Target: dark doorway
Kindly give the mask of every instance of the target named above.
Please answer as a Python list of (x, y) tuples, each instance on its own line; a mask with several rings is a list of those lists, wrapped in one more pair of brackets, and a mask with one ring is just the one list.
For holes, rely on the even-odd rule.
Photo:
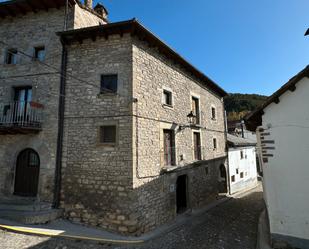
[(18, 155), (17, 160), (15, 178), (15, 183), (14, 194), (16, 195), (23, 196), (36, 197), (38, 189), (39, 173), (40, 167), (40, 162), (38, 154), (34, 150), (30, 149), (25, 149)]
[(182, 175), (177, 178), (176, 187), (176, 194), (177, 212), (178, 214), (183, 213), (187, 208), (187, 177), (186, 175)]
[(227, 193), (227, 175), (225, 166), (222, 163), (220, 166), (220, 181), (219, 192), (222, 193)]

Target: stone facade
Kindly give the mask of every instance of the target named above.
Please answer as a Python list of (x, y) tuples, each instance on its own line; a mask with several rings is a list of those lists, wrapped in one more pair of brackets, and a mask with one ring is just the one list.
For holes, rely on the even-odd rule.
[[(32, 101), (40, 103), (44, 106), (43, 113), (42, 131), (34, 134), (4, 134), (0, 135), (0, 194), (10, 198), (14, 192), (15, 170), (17, 157), (21, 151), (27, 148), (34, 149), (38, 154), (40, 158), (40, 168), (39, 183), (37, 199), (42, 201), (53, 202), (54, 180), (57, 144), (59, 88), (62, 46), (56, 32), (64, 30), (65, 7), (59, 7), (59, 9), (53, 8), (36, 12), (28, 12), (23, 15), (7, 17), (0, 20), (0, 101), (1, 115), (4, 110), (3, 107), (14, 100), (14, 88), (19, 87), (28, 86), (32, 87)], [(99, 22), (106, 23), (102, 19), (77, 5), (69, 9), (68, 22), (68, 29), (97, 25)], [(12, 48), (17, 49), (27, 54), (28, 56), (18, 53), (17, 58), (17, 64), (6, 64), (7, 51)], [(46, 53), (44, 62), (48, 67), (37, 61), (33, 60), (34, 48), (39, 46), (44, 46)]]
[[(218, 186), (219, 168), (226, 160), (223, 108), (223, 99), (208, 89), (197, 79), (190, 77), (182, 68), (175, 66), (173, 62), (161, 55), (158, 51), (128, 34), (121, 35), (111, 35), (106, 38), (87, 39), (82, 42), (72, 42), (68, 47), (68, 72), (79, 79), (73, 78), (66, 80), (67, 94), (66, 100), (64, 152), (62, 180), (62, 205), (66, 212), (66, 217), (76, 222), (84, 223), (124, 234), (137, 235), (145, 233), (165, 223), (173, 220), (176, 216), (176, 184), (178, 176), (187, 175), (187, 203), (188, 209), (200, 208), (215, 200), (218, 195)], [(176, 167), (165, 167), (163, 163), (163, 129), (172, 129), (175, 133)], [(99, 126), (117, 124), (118, 134), (118, 144), (114, 147), (108, 147), (98, 143), (99, 137)], [(180, 126), (188, 124), (187, 115), (191, 109), (191, 96), (200, 98), (201, 122), (200, 128), (193, 129), (189, 128), (181, 129)], [(117, 94), (100, 94), (100, 78), (101, 74), (118, 74), (118, 87)], [(202, 160), (196, 162), (193, 158), (193, 132), (201, 132)], [(162, 106), (162, 95), (165, 88), (171, 90), (173, 95), (173, 107)], [(211, 107), (216, 108), (217, 119), (211, 120)], [(217, 148), (213, 149), (213, 138), (217, 138)]]

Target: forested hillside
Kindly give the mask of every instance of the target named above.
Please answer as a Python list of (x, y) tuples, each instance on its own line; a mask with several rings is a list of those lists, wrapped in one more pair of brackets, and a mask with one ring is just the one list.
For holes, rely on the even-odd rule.
[(229, 121), (238, 120), (242, 119), (247, 113), (252, 111), (266, 100), (267, 96), (260, 95), (254, 94), (245, 94), (233, 93), (235, 94), (231, 94), (225, 98), (225, 108), (227, 112), (228, 119)]

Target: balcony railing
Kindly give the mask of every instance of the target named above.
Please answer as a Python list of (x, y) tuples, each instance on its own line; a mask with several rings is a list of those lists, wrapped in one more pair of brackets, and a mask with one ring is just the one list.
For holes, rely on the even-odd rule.
[(15, 101), (17, 102), (4, 103), (0, 103), (0, 129), (2, 134), (4, 130), (8, 132), (6, 133), (10, 133), (10, 131), (20, 131), (21, 129), (30, 130), (39, 130), (41, 129), (43, 109), (43, 105), (36, 102), (30, 101), (32, 102), (27, 102)]

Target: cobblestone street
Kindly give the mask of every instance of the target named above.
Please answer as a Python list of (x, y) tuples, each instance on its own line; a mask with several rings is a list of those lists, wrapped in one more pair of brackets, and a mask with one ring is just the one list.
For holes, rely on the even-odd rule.
[(259, 215), (263, 208), (262, 192), (261, 185), (243, 197), (232, 199), (209, 211), (199, 216), (195, 216), (188, 222), (178, 227), (174, 230), (160, 237), (146, 243), (140, 246), (124, 246), (101, 244), (89, 242), (58, 239), (44, 237), (30, 236), (0, 231), (0, 248), (11, 249), (19, 249), (26, 248), (37, 249), (41, 248), (54, 249), (88, 248), (101, 249), (130, 249), (134, 248), (139, 249), (193, 249), (197, 248), (218, 249), (254, 249), (256, 245), (257, 225)]

